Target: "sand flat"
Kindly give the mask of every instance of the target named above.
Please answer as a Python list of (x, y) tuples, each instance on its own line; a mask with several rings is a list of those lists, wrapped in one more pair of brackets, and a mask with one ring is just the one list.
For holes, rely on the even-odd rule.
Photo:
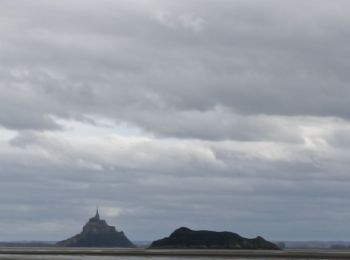
[(73, 259), (80, 259), (79, 256), (109, 256), (142, 257), (208, 257), (223, 258), (227, 257), (248, 258), (259, 258), (292, 259), (350, 259), (350, 251), (330, 250), (289, 250), (281, 251), (259, 250), (207, 250), (203, 249), (197, 250), (193, 249), (154, 249), (150, 250), (146, 249), (131, 249), (95, 248), (64, 248), (52, 247), (50, 248), (0, 248), (0, 259), (5, 259), (4, 256), (22, 256), (22, 259), (32, 256), (37, 260), (40, 255), (40, 259), (46, 259), (44, 257), (53, 256), (55, 260), (60, 258), (64, 259), (68, 259), (63, 256), (75, 256), (77, 256)]

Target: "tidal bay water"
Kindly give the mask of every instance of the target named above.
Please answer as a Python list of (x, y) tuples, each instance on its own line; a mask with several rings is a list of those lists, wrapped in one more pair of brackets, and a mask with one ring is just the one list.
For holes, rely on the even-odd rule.
[[(0, 255), (0, 260), (148, 260), (152, 259), (159, 260), (221, 260), (225, 259), (242, 260), (270, 260), (271, 258), (262, 257), (260, 258), (242, 258), (236, 257), (238, 258), (232, 257), (165, 257), (143, 256), (86, 256), (71, 256), (67, 255), (63, 256), (33, 256), (27, 255), (29, 256), (23, 255)], [(289, 260), (293, 258), (273, 258), (273, 260)], [(309, 258), (303, 258), (305, 259), (298, 258), (298, 260), (306, 260)], [(326, 258), (322, 260), (332, 260)]]

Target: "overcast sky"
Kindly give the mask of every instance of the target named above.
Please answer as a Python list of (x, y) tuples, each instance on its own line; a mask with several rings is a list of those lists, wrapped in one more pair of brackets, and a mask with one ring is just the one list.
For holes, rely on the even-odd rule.
[(346, 0), (146, 0), (2, 0), (0, 11), (0, 240), (60, 240), (79, 232), (98, 204), (102, 216), (133, 240), (151, 240), (166, 236), (177, 227), (186, 226), (196, 229), (229, 230), (251, 238), (260, 235), (269, 239), (308, 240), (350, 240), (350, 73), (350, 2)]

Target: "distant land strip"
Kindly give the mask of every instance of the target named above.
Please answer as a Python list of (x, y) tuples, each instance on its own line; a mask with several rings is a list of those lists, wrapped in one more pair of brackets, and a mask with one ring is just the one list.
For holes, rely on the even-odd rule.
[(327, 259), (350, 259), (350, 251), (322, 250), (289, 250), (281, 251), (259, 250), (213, 250), (201, 249), (197, 250), (193, 249), (171, 249), (167, 250), (127, 249), (96, 248), (49, 248), (0, 248), (0, 255), (42, 255), (40, 256), (47, 255), (82, 255), (105, 256), (169, 256), (180, 257), (178, 256), (193, 257), (253, 257), (284, 258), (288, 258)]

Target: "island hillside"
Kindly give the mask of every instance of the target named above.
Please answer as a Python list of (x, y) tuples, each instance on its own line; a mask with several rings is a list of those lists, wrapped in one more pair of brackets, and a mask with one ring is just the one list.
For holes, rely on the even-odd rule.
[(278, 246), (270, 242), (259, 236), (255, 238), (251, 239), (245, 238), (235, 233), (229, 232), (219, 232), (202, 230), (200, 231), (195, 231), (185, 227), (181, 227), (173, 232), (170, 236), (153, 242), (150, 247), (152, 249), (248, 249), (275, 250), (279, 250)]
[(105, 220), (101, 220), (97, 209), (96, 215), (87, 222), (84, 226), (82, 232), (68, 239), (58, 242), (56, 246), (73, 247), (135, 247), (129, 240), (122, 231), (117, 231), (115, 227), (107, 224)]

